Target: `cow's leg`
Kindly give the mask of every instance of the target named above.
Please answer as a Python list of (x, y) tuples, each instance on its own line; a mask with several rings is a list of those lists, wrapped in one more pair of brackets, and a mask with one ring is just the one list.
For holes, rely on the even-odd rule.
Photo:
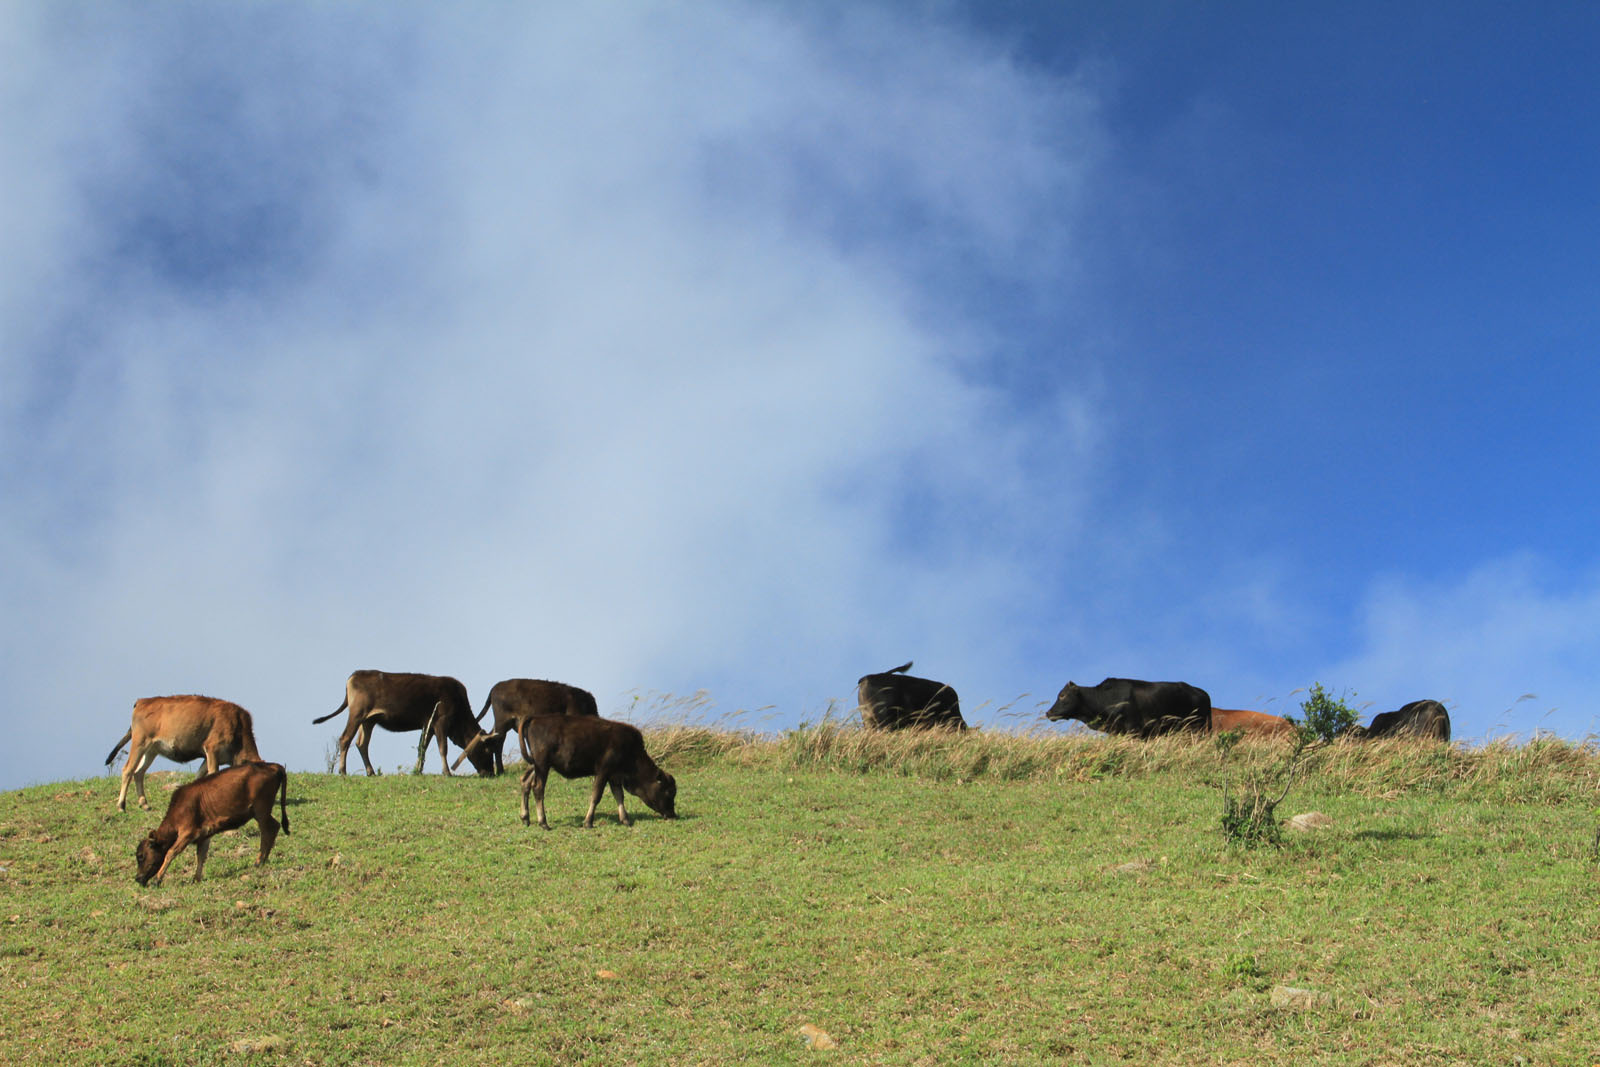
[(374, 777), (377, 773), (370, 760), (368, 749), (374, 727), (372, 721), (364, 720), (358, 726), (355, 733), (356, 747), (365, 767), (366, 774)]
[(604, 793), (607, 782), (605, 773), (602, 769), (595, 774), (589, 807), (583, 824), (585, 828), (592, 828), (594, 816), (599, 802)]
[(448, 763), (448, 755), (447, 739), (441, 727), (437, 734), (437, 741), (441, 762), (442, 771), (447, 776), (451, 776), (452, 773)]
[[(279, 822), (270, 813), (258, 816), (257, 820), (260, 828), (260, 846), (257, 865), (264, 865), (267, 861), (280, 828)], [(272, 798), (268, 797), (267, 806), (270, 812)]]
[(545, 798), (545, 788), (549, 767), (536, 767), (534, 771), (535, 776), (534, 785), (534, 793), (536, 804), (536, 812), (539, 825), (546, 830), (550, 829), (546, 817)]
[(199, 837), (194, 844), (197, 855), (197, 864), (196, 871), (193, 881), (197, 883), (201, 880), (203, 869), (209, 850), (209, 837)]
[(192, 834), (180, 832), (172, 845), (167, 852), (165, 857), (155, 876), (155, 882), (159, 886), (164, 878), (168, 868), (181, 851), (194, 839)]
[(138, 804), (143, 809), (148, 810), (150, 806), (146, 797), (144, 784), (145, 774), (154, 761), (158, 754), (155, 744), (150, 744), (143, 748), (137, 763), (132, 765), (132, 773)]
[(526, 826), (530, 824), (529, 813), (528, 796), (533, 783), (535, 772), (534, 768), (530, 766), (523, 774), (521, 779), (520, 810), (521, 821)]
[(215, 747), (208, 746), (204, 750), (204, 767), (197, 775), (197, 779), (216, 773), (221, 763), (218, 752)]
[(613, 779), (610, 784), (611, 791), (616, 801), (619, 822), (625, 826), (632, 825), (625, 810), (624, 801), (624, 790), (619, 780)]
[(344, 776), (347, 772), (347, 761), (348, 751), (352, 742), (356, 738), (361, 725), (356, 714), (352, 712), (339, 738), (338, 773)]
[[(119, 811), (125, 811), (127, 794), (137, 766), (143, 755), (142, 747), (136, 744), (130, 751), (128, 759), (121, 776), (121, 782), (117, 805)], [(142, 776), (141, 778), (140, 795), (142, 795)]]

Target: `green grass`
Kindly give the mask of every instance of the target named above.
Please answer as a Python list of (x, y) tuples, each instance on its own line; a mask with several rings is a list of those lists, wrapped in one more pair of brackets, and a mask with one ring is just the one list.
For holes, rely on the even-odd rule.
[[(679, 821), (660, 820), (634, 800), (630, 830), (604, 801), (594, 830), (580, 828), (588, 783), (550, 783), (551, 833), (520, 826), (515, 779), (290, 774), (290, 834), (258, 870), (254, 827), (217, 837), (202, 884), (186, 852), (158, 890), (133, 883), (133, 847), (159, 814), (114, 812), (115, 777), (42, 786), (0, 796), (0, 1062), (178, 1064), (777, 1063), (1560, 1064), (1600, 1063), (1600, 865), (1593, 855), (1600, 754), (1550, 740), (1472, 750), (1430, 745), (1335, 745), (1279, 812), (1325, 811), (1335, 826), (1260, 851), (1228, 848), (1220, 831), (1222, 781), (1269, 769), (1277, 750), (1246, 744), (1222, 761), (1210, 742), (977, 733), (882, 737), (828, 723), (771, 740), (690, 726), (650, 732), (649, 747), (679, 779)], [(1272, 1007), (1273, 988), (1309, 988), (1326, 998), (1305, 1011)], [(159, 810), (184, 773), (150, 777), (151, 803)], [(807, 1023), (833, 1036), (839, 1048), (818, 1052), (799, 1033)]]

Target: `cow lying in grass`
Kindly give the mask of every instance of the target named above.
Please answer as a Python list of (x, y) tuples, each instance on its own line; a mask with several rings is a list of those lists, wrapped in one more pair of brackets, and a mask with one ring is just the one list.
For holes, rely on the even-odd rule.
[(1284, 717), (1257, 711), (1212, 708), (1210, 715), (1211, 733), (1223, 733), (1239, 729), (1246, 738), (1293, 738), (1296, 728)]
[(965, 730), (967, 726), (961, 714), (956, 690), (943, 683), (906, 674), (913, 664), (908, 663), (886, 671), (865, 675), (858, 680), (858, 706), (863, 725), (870, 729), (893, 730), (911, 727)]
[(285, 767), (271, 763), (245, 763), (190, 782), (175, 790), (163, 821), (136, 847), (137, 883), (145, 886), (153, 877), (159, 886), (173, 860), (188, 844), (194, 843), (198, 859), (194, 881), (201, 881), (211, 835), (236, 828), (255, 818), (260, 828), (259, 865), (266, 863), (281, 824), (270, 815), (275, 793), (279, 801), (283, 833), (290, 833), (286, 805), (287, 779)]
[(145, 774), (156, 757), (163, 756), (181, 763), (205, 757), (204, 774), (213, 774), (223, 765), (259, 760), (250, 713), (232, 702), (203, 696), (187, 695), (138, 699), (134, 704), (131, 725), (105, 760), (108, 767), (125, 744), (132, 743), (123, 774), (116, 808), (123, 812), (131, 780), (135, 786), (139, 807), (149, 809), (144, 787)]
[(616, 799), (619, 823), (632, 825), (624, 807), (624, 789), (638, 797), (665, 818), (675, 819), (676, 780), (658, 767), (645, 750), (641, 731), (628, 724), (589, 716), (537, 715), (523, 719), (518, 733), (523, 755), (528, 767), (521, 779), (521, 821), (529, 826), (528, 796), (531, 789), (535, 798), (539, 826), (549, 830), (543, 797), (548, 773), (553, 769), (567, 779), (594, 776), (594, 785), (584, 827), (592, 827), (597, 805), (608, 785)]
[(1377, 714), (1366, 728), (1357, 727), (1352, 730), (1353, 736), (1367, 739), (1400, 738), (1430, 739), (1448, 742), (1451, 736), (1451, 725), (1448, 713), (1442, 704), (1436, 700), (1426, 699), (1409, 703), (1395, 711)]

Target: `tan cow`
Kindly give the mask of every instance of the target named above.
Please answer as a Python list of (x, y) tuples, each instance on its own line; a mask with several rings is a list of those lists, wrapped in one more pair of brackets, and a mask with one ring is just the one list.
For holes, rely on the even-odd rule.
[(194, 881), (200, 882), (212, 834), (239, 827), (254, 818), (261, 829), (257, 866), (266, 863), (281, 825), (270, 815), (274, 798), (279, 800), (282, 833), (290, 833), (286, 805), (287, 777), (285, 768), (277, 763), (244, 763), (179, 787), (173, 794), (162, 822), (136, 848), (136, 881), (143, 886), (153, 878), (159, 886), (173, 860), (190, 842), (196, 846), (197, 864)]
[(1210, 713), (1211, 733), (1221, 733), (1233, 730), (1242, 730), (1246, 738), (1265, 738), (1292, 737), (1296, 728), (1284, 717), (1257, 711), (1212, 708)]
[(250, 713), (232, 702), (204, 696), (184, 695), (137, 699), (133, 709), (131, 726), (104, 761), (109, 767), (124, 744), (132, 742), (128, 761), (122, 773), (117, 809), (124, 812), (130, 780), (135, 784), (140, 807), (149, 809), (144, 787), (145, 773), (158, 755), (183, 763), (203, 757), (206, 761), (201, 776), (215, 773), (222, 765), (261, 761), (256, 745)]

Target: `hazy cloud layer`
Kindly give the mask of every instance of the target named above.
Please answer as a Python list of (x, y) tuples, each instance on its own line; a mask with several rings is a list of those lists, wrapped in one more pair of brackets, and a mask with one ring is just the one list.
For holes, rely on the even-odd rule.
[(5, 406), (6, 590), (10, 604), (6, 660), (15, 695), (51, 722), (6, 756), (0, 782), (94, 770), (140, 694), (200, 689), (254, 708), (268, 753), (317, 768), (333, 729), (308, 722), (338, 704), (344, 674), (363, 665), (459, 674), (477, 699), (496, 678), (529, 673), (589, 684), (611, 708), (630, 690), (710, 691), (722, 711), (776, 703), (792, 720), (851, 695), (855, 675), (912, 657), (951, 672), (1016, 674), (1008, 630), (1040, 613), (1036, 567), (1073, 508), (1095, 423), (1071, 394), (1011, 396), (995, 385), (1010, 326), (980, 318), (970, 286), (1042, 293), (1067, 272), (1072, 211), (1098, 150), (1092, 97), (924, 23), (845, 15), (848, 26), (733, 4), (538, 13), (496, 8), (441, 16), (390, 10), (167, 7), (151, 13), (13, 9), (7, 38), (26, 61), (5, 77), (7, 233)]

